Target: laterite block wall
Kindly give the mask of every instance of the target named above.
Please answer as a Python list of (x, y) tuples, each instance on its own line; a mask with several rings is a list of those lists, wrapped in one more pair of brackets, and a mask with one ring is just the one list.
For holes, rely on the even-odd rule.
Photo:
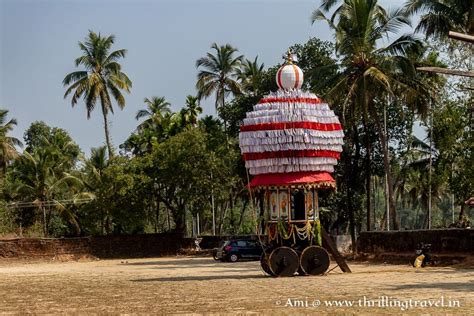
[(414, 252), (417, 244), (421, 242), (432, 244), (432, 252), (437, 253), (455, 253), (474, 254), (474, 229), (434, 229), (432, 230), (402, 231), (378, 232), (361, 232), (358, 241), (358, 251), (369, 253), (398, 252)]
[(27, 238), (0, 240), (0, 258), (62, 258), (91, 256), (101, 258), (116, 258), (151, 257), (169, 255), (175, 255), (182, 249), (192, 248), (194, 244), (193, 239), (185, 238), (178, 234), (165, 233), (165, 234), (126, 235), (120, 236), (102, 236), (92, 237), (47, 239), (33, 238)]

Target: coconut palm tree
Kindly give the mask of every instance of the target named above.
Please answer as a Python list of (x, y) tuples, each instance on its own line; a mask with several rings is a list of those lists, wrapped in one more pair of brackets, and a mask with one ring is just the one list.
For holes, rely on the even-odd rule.
[(91, 191), (94, 191), (101, 182), (102, 180), (102, 175), (108, 164), (107, 149), (104, 145), (100, 147), (94, 148), (91, 149), (91, 155), (89, 159), (85, 161), (85, 175), (87, 176), (87, 180), (83, 182), (88, 186)]
[(16, 119), (11, 119), (7, 121), (8, 110), (0, 109), (0, 168), (3, 175), (9, 162), (18, 157), (18, 153), (15, 146), (23, 147), (21, 141), (14, 137), (9, 136), (9, 134), (17, 124)]
[[(412, 36), (407, 34), (400, 36), (384, 47), (378, 47), (380, 42), (387, 39), (388, 34), (392, 33), (396, 34), (402, 27), (410, 24), (407, 14), (401, 8), (388, 12), (374, 0), (355, 0), (333, 1), (323, 1), (321, 8), (313, 12), (312, 21), (325, 20), (334, 31), (336, 40), (336, 52), (341, 58), (341, 67), (342, 71), (332, 78), (332, 88), (328, 94), (331, 98), (336, 99), (343, 95), (343, 114), (347, 108), (350, 117), (360, 117), (368, 135), (368, 126), (370, 122), (375, 123), (382, 146), (385, 172), (389, 183), (391, 184), (390, 160), (388, 151), (387, 136), (383, 128), (380, 114), (385, 106), (389, 97), (394, 95), (393, 91), (398, 87), (402, 87), (406, 94), (396, 96), (400, 98), (414, 95), (418, 92), (415, 81), (415, 69), (411, 60), (406, 57), (408, 53), (419, 51), (421, 47), (421, 42)], [(391, 217), (394, 228), (398, 229), (397, 219), (392, 185), (389, 185), (388, 193)], [(340, 4), (329, 19), (324, 13), (340, 2)], [(378, 106), (377, 103), (382, 103), (382, 109)], [(366, 145), (370, 144), (367, 138)]]
[(199, 114), (201, 114), (203, 110), (199, 103), (199, 99), (198, 98), (194, 96), (188, 95), (186, 99), (186, 106), (183, 110), (183, 116), (185, 124), (190, 124), (193, 126), (197, 126), (197, 121)]
[(261, 88), (264, 72), (264, 64), (259, 64), (257, 60), (258, 56), (257, 55), (253, 61), (247, 59), (243, 62), (241, 66), (237, 71), (237, 77), (239, 80), (243, 91), (247, 92), (254, 96), (258, 94), (258, 93)]
[[(446, 196), (447, 190), (446, 182), (443, 178), (443, 172), (439, 162), (439, 152), (429, 144), (414, 136), (410, 145), (410, 149), (407, 153), (407, 162), (400, 171), (402, 180), (397, 185), (397, 193), (404, 203), (408, 202), (412, 205), (414, 209), (420, 208), (425, 211), (423, 223), (421, 223), (421, 228), (429, 228), (430, 216), (433, 216), (429, 212), (430, 205), (432, 201), (439, 202)], [(431, 172), (430, 168), (434, 168), (435, 172)]]
[(110, 52), (115, 39), (114, 35), (104, 37), (90, 30), (88, 35), (84, 42), (79, 42), (79, 47), (82, 53), (81, 56), (75, 59), (76, 68), (83, 65), (84, 69), (67, 74), (63, 81), (63, 85), (68, 87), (64, 95), (65, 98), (72, 93), (71, 104), (74, 107), (79, 98), (83, 97), (85, 102), (88, 120), (98, 100), (100, 101), (104, 122), (104, 126), (106, 141), (109, 153), (109, 157), (113, 158), (113, 147), (110, 138), (108, 119), (109, 112), (113, 114), (112, 97), (115, 101), (121, 110), (125, 107), (125, 99), (121, 91), (129, 93), (132, 83), (126, 74), (122, 71), (122, 67), (118, 61), (126, 56), (127, 50), (121, 49)]
[(48, 236), (49, 224), (53, 210), (57, 211), (61, 214), (66, 217), (69, 222), (75, 226), (78, 232), (81, 231), (75, 215), (70, 208), (61, 202), (61, 198), (68, 195), (75, 196), (71, 193), (78, 190), (72, 190), (73, 185), (78, 188), (82, 186), (82, 181), (78, 178), (66, 172), (58, 172), (60, 162), (57, 155), (51, 147), (46, 147), (36, 150), (33, 154), (25, 151), (19, 159), (13, 171), (13, 175), (19, 182), (16, 190), (22, 196), (31, 199), (36, 206), (40, 213), (44, 236)]
[(147, 108), (138, 111), (135, 118), (138, 120), (145, 117), (147, 119), (139, 125), (138, 129), (143, 129), (144, 127), (148, 127), (161, 121), (163, 115), (167, 113), (171, 113), (170, 106), (171, 104), (163, 97), (154, 96), (150, 99), (146, 98), (145, 97), (144, 102)]
[(408, 0), (404, 8), (407, 13), (412, 14), (421, 14), (420, 20), (416, 30), (425, 33), (426, 37), (447, 37), (449, 31), (456, 31), (464, 33), (474, 34), (474, 0)]
[[(215, 56), (211, 53), (207, 53), (206, 57), (202, 57), (196, 61), (196, 67), (199, 69), (197, 79), (196, 87), (198, 91), (198, 99), (207, 98), (213, 94), (216, 96), (215, 104), (216, 110), (224, 106), (226, 96), (232, 93), (235, 95), (241, 93), (241, 88), (239, 83), (237, 80), (237, 71), (241, 64), (243, 57), (243, 55), (235, 56), (237, 49), (228, 44), (219, 46), (215, 43), (210, 47), (215, 50)], [(227, 125), (225, 121), (223, 125)]]

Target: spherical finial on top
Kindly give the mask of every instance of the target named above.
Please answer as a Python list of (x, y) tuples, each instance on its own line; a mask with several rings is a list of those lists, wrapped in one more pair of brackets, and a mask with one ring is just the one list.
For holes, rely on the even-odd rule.
[(293, 63), (295, 60), (295, 55), (292, 54), (290, 50), (288, 50), (285, 63), (277, 72), (276, 77), (276, 81), (279, 88), (284, 90), (301, 89), (303, 82), (303, 72), (298, 66)]

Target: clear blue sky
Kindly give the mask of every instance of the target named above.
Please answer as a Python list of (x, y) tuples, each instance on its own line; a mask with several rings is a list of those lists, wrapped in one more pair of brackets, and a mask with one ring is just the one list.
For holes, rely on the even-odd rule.
[[(332, 40), (332, 36), (327, 26), (322, 22), (311, 25), (310, 15), (321, 3), (317, 0), (233, 0), (203, 0), (199, 1), (171, 0), (167, 1), (121, 0), (0, 0), (0, 107), (10, 110), (9, 116), (18, 119), (18, 125), (12, 135), (22, 139), (25, 129), (35, 120), (43, 120), (48, 124), (66, 129), (87, 155), (92, 148), (105, 144), (102, 117), (99, 106), (92, 114), (91, 120), (87, 120), (84, 104), (80, 101), (75, 108), (71, 108), (70, 99), (63, 99), (64, 89), (61, 82), (66, 74), (75, 70), (73, 62), (80, 53), (77, 43), (85, 38), (89, 29), (104, 34), (114, 34), (116, 38), (115, 48), (127, 48), (129, 54), (122, 62), (123, 68), (133, 82), (132, 94), (126, 96), (127, 107), (122, 111), (116, 109), (115, 114), (110, 117), (113, 143), (116, 147), (124, 141), (136, 127), (135, 112), (144, 107), (143, 98), (155, 95), (164, 97), (171, 102), (174, 111), (183, 105), (186, 95), (195, 93), (196, 74), (195, 61), (208, 52), (213, 41), (219, 44), (229, 43), (238, 48), (240, 53), (251, 59), (258, 55), (260, 61), (269, 67), (279, 62), (284, 51), (293, 44), (306, 42), (311, 36), (326, 40)], [(203, 102), (205, 114), (214, 114), (213, 100)], [(385, 0), (379, 2), (387, 8), (400, 5), (403, 1)]]

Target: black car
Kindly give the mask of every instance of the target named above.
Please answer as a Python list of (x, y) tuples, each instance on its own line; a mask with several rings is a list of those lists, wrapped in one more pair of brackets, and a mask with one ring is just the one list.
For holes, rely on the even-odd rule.
[(218, 260), (225, 261), (235, 262), (241, 259), (248, 259), (259, 260), (263, 251), (263, 248), (259, 241), (244, 239), (234, 239), (223, 242), (214, 254), (214, 259)]

